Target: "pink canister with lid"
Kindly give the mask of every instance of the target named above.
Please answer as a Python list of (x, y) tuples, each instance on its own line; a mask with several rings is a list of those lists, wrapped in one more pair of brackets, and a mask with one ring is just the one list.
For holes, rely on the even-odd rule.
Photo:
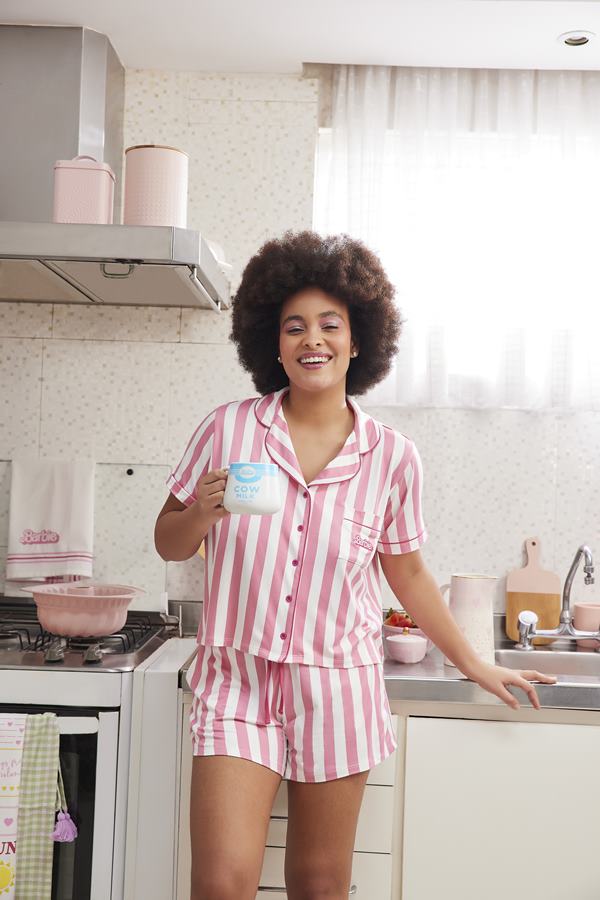
[(112, 224), (113, 212), (115, 176), (110, 166), (89, 156), (82, 155), (70, 160), (57, 160), (54, 166), (54, 188), (53, 221), (57, 223), (100, 224)]
[(188, 154), (173, 147), (158, 145), (136, 145), (126, 149), (126, 167), (124, 201), (123, 223), (127, 225), (170, 226), (186, 228), (187, 219)]

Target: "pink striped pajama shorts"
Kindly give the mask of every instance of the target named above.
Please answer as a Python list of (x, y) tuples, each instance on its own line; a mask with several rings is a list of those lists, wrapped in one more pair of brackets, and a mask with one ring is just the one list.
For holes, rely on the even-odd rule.
[(193, 753), (198, 756), (225, 755), (244, 758), (268, 767), (288, 780), (303, 782), (322, 782), (368, 770), (388, 757), (397, 746), (384, 684), (383, 666), (376, 664), (350, 668), (330, 668), (291, 663), (281, 663), (246, 654), (231, 647), (199, 646), (195, 667), (187, 676), (194, 695), (190, 717)]

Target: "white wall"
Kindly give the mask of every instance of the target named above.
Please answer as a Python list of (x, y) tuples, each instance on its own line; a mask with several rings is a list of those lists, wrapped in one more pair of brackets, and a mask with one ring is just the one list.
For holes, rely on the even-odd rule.
[[(164, 564), (153, 550), (154, 519), (166, 496), (165, 480), (199, 420), (218, 403), (256, 393), (228, 343), (229, 316), (196, 310), (0, 303), (0, 572), (6, 554), (11, 457), (20, 453), (64, 457), (91, 454), (97, 461), (95, 576), (140, 585), (157, 594), (167, 586), (171, 599), (201, 598), (202, 560)], [(441, 584), (453, 572), (482, 572), (501, 576), (521, 563), (522, 540), (536, 534), (542, 542), (543, 564), (564, 577), (577, 546), (585, 540), (600, 557), (600, 480), (597, 463), (600, 449), (600, 414), (557, 415), (504, 411), (381, 409), (368, 411), (416, 440), (425, 468), (425, 511), (430, 538), (423, 555)], [(234, 267), (234, 286), (246, 261), (264, 240), (287, 229), (311, 227), (314, 149), (317, 124), (318, 81), (296, 76), (214, 75), (136, 71), (127, 72), (125, 144), (153, 142), (173, 145), (190, 153), (189, 225), (223, 246)], [(572, 596), (590, 599), (595, 588), (584, 589), (580, 578)], [(502, 608), (503, 581), (499, 582), (498, 609)]]

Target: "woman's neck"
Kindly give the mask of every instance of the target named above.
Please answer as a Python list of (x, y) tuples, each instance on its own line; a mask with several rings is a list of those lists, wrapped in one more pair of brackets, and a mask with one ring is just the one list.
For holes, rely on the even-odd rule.
[(330, 389), (318, 392), (309, 392), (300, 390), (292, 384), (288, 392), (283, 398), (283, 411), (287, 418), (301, 424), (317, 428), (325, 428), (330, 427), (335, 423), (341, 423), (353, 414), (346, 403), (345, 384), (340, 385), (336, 385)]

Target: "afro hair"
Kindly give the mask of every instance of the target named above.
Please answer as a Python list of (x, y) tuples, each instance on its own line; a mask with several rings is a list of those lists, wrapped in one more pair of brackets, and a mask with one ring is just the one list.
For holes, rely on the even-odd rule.
[(232, 329), (230, 337), (235, 344), (242, 367), (250, 373), (257, 390), (263, 395), (282, 389), (289, 384), (289, 379), (277, 360), (282, 306), (290, 297), (307, 288), (316, 287), (347, 304), (352, 336), (360, 348), (360, 354), (351, 360), (346, 379), (346, 394), (360, 395), (382, 380), (389, 371), (398, 347), (402, 318), (394, 302), (395, 289), (386, 274), (378, 257), (364, 243), (345, 234), (323, 237), (315, 232), (307, 230), (299, 232), (287, 231), (281, 238), (268, 240), (247, 263), (232, 304)]

